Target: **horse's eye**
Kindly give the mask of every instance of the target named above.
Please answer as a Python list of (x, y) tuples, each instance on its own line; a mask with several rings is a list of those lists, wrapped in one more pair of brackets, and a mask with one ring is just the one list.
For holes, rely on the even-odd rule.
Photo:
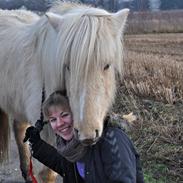
[(104, 70), (105, 70), (109, 69), (110, 65), (108, 64), (106, 64), (104, 68)]
[(65, 65), (66, 69), (69, 71), (70, 71), (70, 67), (67, 65)]

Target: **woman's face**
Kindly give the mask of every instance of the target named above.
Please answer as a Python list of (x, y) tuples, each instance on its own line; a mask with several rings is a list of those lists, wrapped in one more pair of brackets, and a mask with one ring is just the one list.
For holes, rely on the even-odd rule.
[(49, 109), (49, 115), (48, 117), (52, 128), (55, 133), (60, 136), (67, 141), (72, 139), (72, 138), (74, 134), (73, 126), (73, 122), (72, 115), (70, 109), (64, 108), (60, 106), (51, 106)]

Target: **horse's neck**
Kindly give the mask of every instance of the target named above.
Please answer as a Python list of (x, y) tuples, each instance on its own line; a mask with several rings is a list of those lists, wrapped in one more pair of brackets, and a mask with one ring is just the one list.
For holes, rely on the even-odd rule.
[[(62, 63), (63, 59), (59, 57), (60, 58), (57, 58), (56, 53), (59, 48), (58, 41), (57, 42), (58, 36), (58, 32), (55, 31), (48, 22), (46, 18), (47, 17), (42, 17), (40, 20), (31, 26), (28, 27), (27, 36), (30, 40), (30, 46), (32, 43), (32, 50), (34, 54), (34, 58), (32, 58), (33, 62), (38, 62), (34, 65), (38, 65), (40, 67), (40, 71), (42, 85), (42, 87), (44, 83), (47, 96), (56, 90), (64, 90), (65, 88), (63, 72), (63, 67)], [(62, 51), (60, 48), (60, 52)]]
[(58, 88), (58, 85), (62, 85), (63, 84), (59, 84), (59, 77), (61, 70), (60, 72), (58, 68), (58, 64), (55, 59), (56, 59), (56, 52), (57, 48), (56, 44), (57, 34), (44, 19), (39, 21), (35, 24), (30, 27), (29, 33), (32, 40), (34, 39), (36, 41), (33, 43), (35, 46), (35, 48), (33, 48), (35, 51), (35, 58), (32, 59), (36, 62), (37, 62), (40, 67), (40, 73), (42, 77), (42, 86), (44, 83), (45, 87), (45, 90), (49, 93), (55, 90), (55, 88)]

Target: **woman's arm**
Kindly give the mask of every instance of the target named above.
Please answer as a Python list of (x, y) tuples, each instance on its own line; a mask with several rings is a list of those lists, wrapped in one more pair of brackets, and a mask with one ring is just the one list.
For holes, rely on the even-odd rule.
[(40, 139), (37, 143), (33, 144), (32, 145), (33, 157), (35, 158), (46, 166), (53, 170), (62, 176), (63, 174), (63, 157), (57, 152), (56, 148), (55, 148), (49, 144), (44, 141)]
[(63, 157), (59, 154), (55, 148), (41, 139), (40, 134), (40, 130), (39, 130), (33, 126), (31, 126), (26, 129), (25, 137), (23, 141), (24, 142), (29, 141), (32, 151), (33, 157), (51, 169), (55, 171), (61, 175), (62, 177), (63, 173)]

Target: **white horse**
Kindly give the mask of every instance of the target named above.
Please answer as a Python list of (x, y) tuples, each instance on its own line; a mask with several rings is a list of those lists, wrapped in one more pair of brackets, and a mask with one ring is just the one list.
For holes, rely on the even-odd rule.
[[(116, 87), (115, 80), (115, 73), (123, 74), (123, 62), (122, 58), (123, 54), (122, 41), (123, 32), (129, 10), (125, 9), (115, 13), (110, 13), (102, 9), (70, 3), (57, 3), (44, 15), (40, 17), (33, 13), (20, 10), (14, 11), (0, 11), (0, 115), (1, 119), (0, 124), (0, 156), (1, 160), (6, 157), (8, 142), (6, 139), (8, 132), (7, 114), (11, 114), (14, 119), (14, 123), (15, 137), (18, 145), (21, 163), (21, 170), (26, 181), (30, 180), (27, 171), (29, 154), (27, 148), (22, 142), (24, 136), (25, 130), (29, 124), (27, 122), (34, 124), (40, 117), (42, 91), (44, 86), (46, 97), (56, 90), (66, 90), (69, 98), (74, 120), (74, 126), (77, 130), (79, 139), (85, 144), (94, 142), (101, 136), (103, 129), (103, 121), (114, 99)], [(44, 182), (54, 182), (50, 178)]]

